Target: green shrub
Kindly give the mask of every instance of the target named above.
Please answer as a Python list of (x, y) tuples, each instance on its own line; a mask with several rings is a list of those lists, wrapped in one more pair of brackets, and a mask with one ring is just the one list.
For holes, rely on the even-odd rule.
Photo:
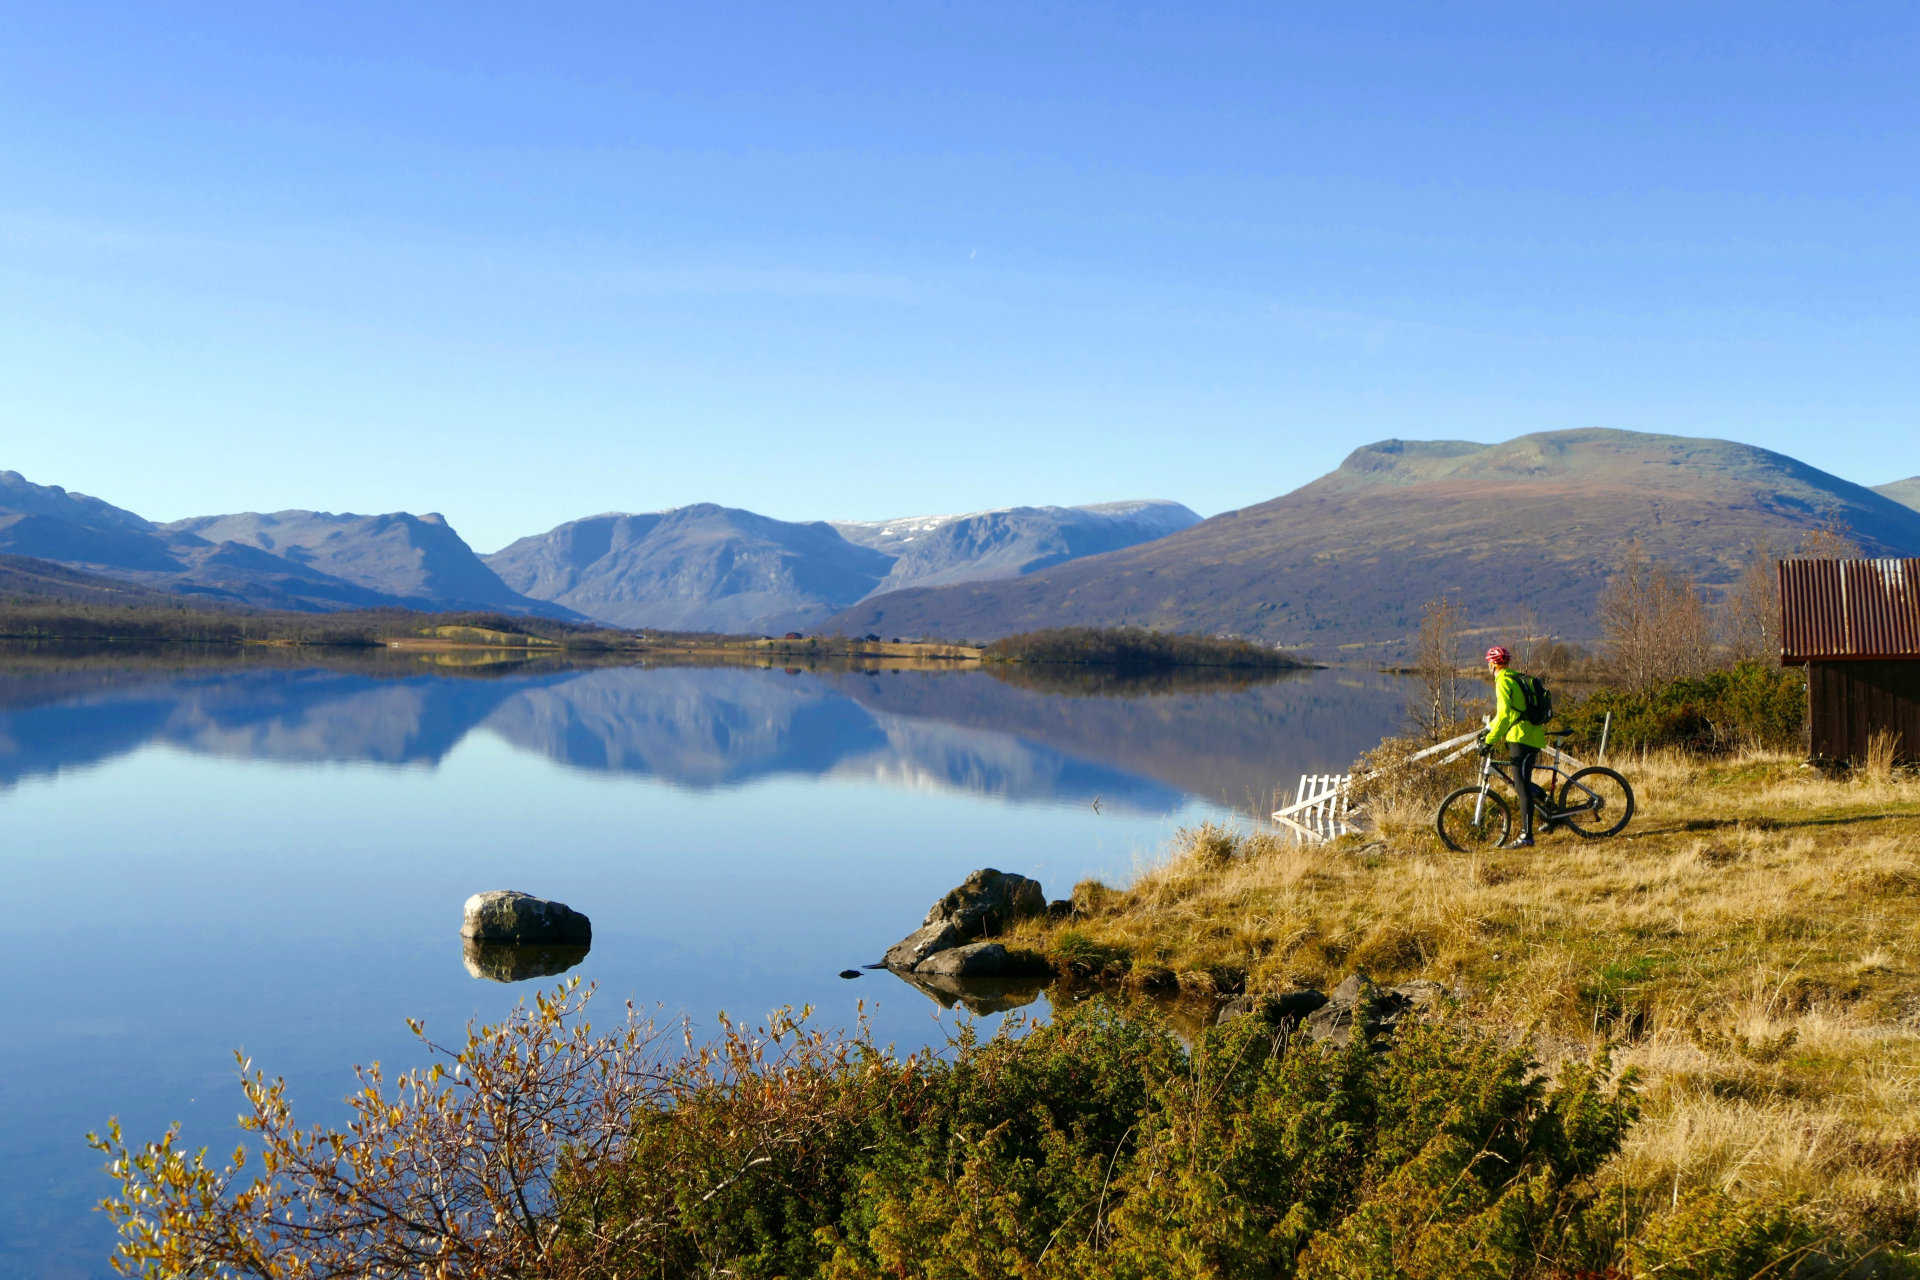
[(1559, 709), (1552, 727), (1573, 731), (1570, 748), (1597, 749), (1608, 713), (1612, 715), (1608, 750), (1674, 746), (1708, 752), (1721, 752), (1752, 746), (1792, 749), (1800, 743), (1805, 716), (1805, 677), (1802, 671), (1747, 661), (1700, 676), (1679, 679), (1641, 694), (1605, 687)]
[(1795, 1276), (1796, 1263), (1812, 1254), (1819, 1243), (1818, 1236), (1783, 1205), (1763, 1203), (1740, 1204), (1717, 1192), (1704, 1190), (1682, 1200), (1671, 1214), (1653, 1224), (1631, 1250), (1638, 1269), (1668, 1280), (1747, 1280), (1761, 1276)]

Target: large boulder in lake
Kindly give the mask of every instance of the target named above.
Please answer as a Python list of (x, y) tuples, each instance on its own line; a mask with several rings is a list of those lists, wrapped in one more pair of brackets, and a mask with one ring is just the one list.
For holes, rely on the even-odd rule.
[(486, 942), (578, 947), (590, 946), (591, 926), (589, 918), (564, 904), (516, 891), (487, 891), (471, 896), (465, 903), (462, 937)]
[(911, 972), (932, 955), (984, 938), (1003, 934), (1017, 920), (1046, 913), (1047, 903), (1040, 883), (1026, 877), (989, 868), (978, 870), (932, 905), (920, 928), (888, 950), (883, 961), (889, 969)]

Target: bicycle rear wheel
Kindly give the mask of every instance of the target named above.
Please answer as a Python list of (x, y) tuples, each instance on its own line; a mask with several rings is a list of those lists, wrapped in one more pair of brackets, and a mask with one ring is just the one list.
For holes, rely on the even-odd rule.
[(1593, 765), (1570, 774), (1560, 796), (1561, 821), (1584, 838), (1601, 838), (1615, 835), (1627, 825), (1635, 810), (1635, 796), (1623, 776), (1608, 768)]
[(1443, 843), (1454, 852), (1472, 852), (1495, 848), (1505, 843), (1511, 828), (1511, 815), (1506, 801), (1499, 795), (1490, 791), (1483, 793), (1481, 787), (1468, 787), (1454, 791), (1441, 802), (1435, 820), (1436, 831)]

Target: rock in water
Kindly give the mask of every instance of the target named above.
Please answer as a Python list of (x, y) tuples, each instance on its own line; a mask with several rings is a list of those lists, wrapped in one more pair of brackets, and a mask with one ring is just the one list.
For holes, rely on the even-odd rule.
[(884, 966), (890, 969), (909, 971), (931, 955), (952, 948), (964, 941), (963, 936), (945, 919), (924, 925), (889, 949), (883, 958)]
[(590, 952), (587, 946), (543, 945), (523, 945), (466, 938), (463, 942), (463, 959), (470, 976), (498, 982), (508, 983), (560, 974), (578, 964)]
[(1040, 883), (1026, 877), (989, 868), (977, 871), (931, 906), (921, 927), (887, 951), (884, 961), (889, 969), (911, 971), (933, 955), (979, 939), (1004, 933), (1016, 920), (1046, 913), (1047, 903)]
[(1044, 960), (1030, 953), (1010, 951), (998, 942), (978, 942), (944, 950), (927, 957), (914, 970), (921, 975), (941, 975), (966, 978), (1013, 978), (1042, 976), (1050, 971)]
[(519, 891), (488, 891), (475, 894), (466, 901), (462, 937), (487, 942), (583, 947), (591, 944), (591, 926), (588, 917), (561, 903), (535, 897)]

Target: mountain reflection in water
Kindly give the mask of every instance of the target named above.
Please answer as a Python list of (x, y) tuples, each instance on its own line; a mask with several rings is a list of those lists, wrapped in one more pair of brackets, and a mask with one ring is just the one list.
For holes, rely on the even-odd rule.
[[(181, 1120), (183, 1145), (231, 1149), (236, 1047), (291, 1082), (304, 1120), (342, 1122), (355, 1061), (419, 1065), (419, 1047), (404, 1019), (419, 1018), (442, 1035), (503, 1016), (534, 992), (575, 977), (620, 1001), (710, 1029), (715, 1015), (812, 1006), (821, 1028), (869, 1022), (878, 1039), (910, 1051), (946, 1044), (955, 1018), (997, 1019), (1078, 997), (1060, 985), (919, 980), (865, 970), (950, 887), (983, 865), (1020, 870), (1062, 897), (1087, 876), (1118, 882), (1186, 825), (1252, 811), (1300, 774), (1341, 768), (1402, 720), (1405, 682), (1378, 673), (1322, 670), (1269, 679), (1238, 672), (1141, 679), (1103, 670), (854, 671), (634, 665), (631, 658), (108, 646), (81, 649), (0, 643), (0, 865), (19, 904), (0, 936), (0, 1022), (16, 1050), (0, 1080), (0, 1275), (104, 1280), (112, 1228), (91, 1206), (107, 1190), (97, 1156), (75, 1138), (116, 1115), (143, 1139)], [(510, 887), (566, 902), (593, 917), (593, 950), (463, 947), (457, 935), (468, 896)]]
[(82, 668), (52, 674), (0, 666), (0, 786), (98, 763), (154, 743), (208, 755), (254, 760), (434, 766), (470, 734), (483, 732), (572, 768), (647, 777), (690, 789), (729, 787), (776, 775), (849, 775), (1028, 802), (1091, 802), (1169, 813), (1194, 796), (1257, 812), (1298, 774), (1342, 767), (1399, 723), (1404, 700), (1397, 680), (1371, 673), (1317, 671), (1225, 680), (1218, 672), (1130, 681), (1107, 673), (1017, 670), (1006, 680), (984, 671), (794, 671), (744, 667), (518, 665), (489, 679), (422, 663), (375, 659), (324, 666), (212, 660), (114, 662), (96, 655)]

